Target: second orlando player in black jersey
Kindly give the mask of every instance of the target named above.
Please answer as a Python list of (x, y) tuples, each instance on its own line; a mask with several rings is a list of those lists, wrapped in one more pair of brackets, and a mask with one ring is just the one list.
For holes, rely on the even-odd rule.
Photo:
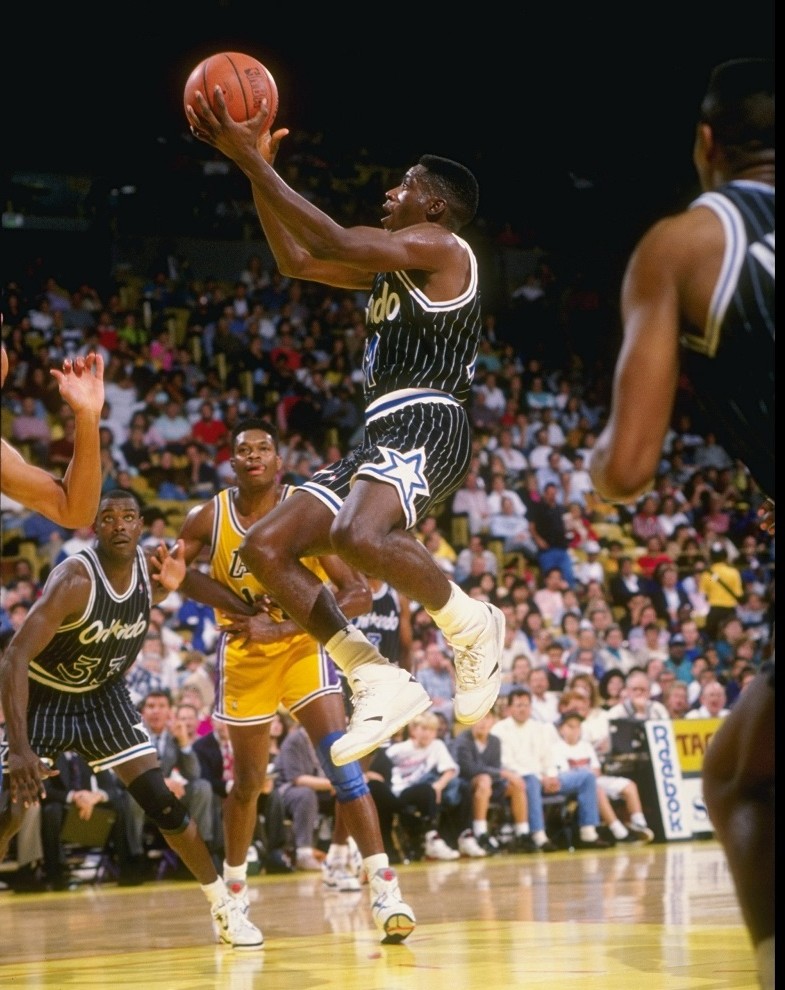
[(143, 525), (139, 504), (133, 493), (118, 489), (101, 496), (95, 525), (97, 545), (67, 558), (51, 571), (42, 592), (0, 659), (0, 697), (6, 717), (7, 749), (3, 790), (0, 794), (0, 861), (21, 824), (24, 810), (44, 797), (43, 779), (57, 772), (50, 769), (61, 752), (72, 749), (83, 756), (95, 772), (111, 767), (199, 882), (210, 904), (216, 938), (239, 948), (261, 948), (262, 935), (243, 913), (218, 876), (211, 855), (184, 806), (167, 787), (155, 749), (130, 698), (123, 675), (136, 658), (148, 628), (151, 603), (179, 585), (185, 572), (181, 545), (171, 556), (163, 544), (149, 559), (138, 547)]
[[(698, 400), (708, 414), (707, 425), (733, 456), (743, 461), (773, 508), (774, 498), (774, 372), (775, 126), (773, 61), (763, 59), (737, 59), (714, 68), (700, 108), (693, 158), (704, 193), (684, 212), (655, 224), (637, 245), (625, 273), (622, 292), (624, 342), (615, 373), (611, 418), (595, 445), (590, 471), (598, 493), (611, 500), (630, 501), (652, 486), (671, 415), (680, 369), (680, 354)], [(735, 704), (708, 746), (703, 767), (704, 796), (712, 824), (724, 848), (747, 927), (757, 952), (761, 986), (774, 986), (774, 666), (759, 673)], [(774, 529), (767, 514), (763, 528)]]
[(457, 490), (469, 469), (472, 433), (465, 406), (472, 382), (481, 331), (480, 300), (476, 260), (470, 246), (457, 233), (474, 219), (478, 201), (477, 180), (464, 165), (442, 157), (424, 154), (386, 194), (380, 227), (342, 227), (285, 183), (270, 165), (285, 130), (268, 133), (266, 104), (250, 121), (239, 125), (229, 117), (220, 91), (214, 92), (215, 113), (200, 93), (188, 113), (193, 133), (231, 158), (251, 181), (256, 209), (281, 273), (345, 288), (369, 290), (364, 370), (366, 409), (364, 437), (346, 457), (318, 472), (289, 499), (249, 529), (239, 554), (285, 612), (324, 646), (347, 677), (353, 692), (353, 713), (347, 733), (332, 746), (331, 756), (338, 765), (363, 757), (431, 705), (426, 691), (405, 671), (387, 662), (366, 636), (343, 616), (332, 593), (301, 564), (302, 556), (336, 553), (363, 573), (382, 580), (427, 608), (452, 649), (456, 672), (455, 714), (458, 720), (470, 725), (490, 710), (499, 693), (505, 617), (497, 607), (472, 599), (448, 578), (410, 531), (418, 519)]

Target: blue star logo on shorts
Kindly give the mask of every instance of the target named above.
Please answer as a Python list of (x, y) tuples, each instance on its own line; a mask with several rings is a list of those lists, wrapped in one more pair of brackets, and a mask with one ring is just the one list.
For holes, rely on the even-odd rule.
[(389, 448), (379, 447), (378, 450), (382, 458), (380, 463), (362, 465), (362, 474), (376, 477), (397, 487), (406, 518), (408, 527), (412, 526), (416, 520), (416, 513), (414, 507), (414, 500), (417, 495), (430, 495), (428, 483), (423, 472), (425, 464), (425, 453), (423, 448), (404, 453)]

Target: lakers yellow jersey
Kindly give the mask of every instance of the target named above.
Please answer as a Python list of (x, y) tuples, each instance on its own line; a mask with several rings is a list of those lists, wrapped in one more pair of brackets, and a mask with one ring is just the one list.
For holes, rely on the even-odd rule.
[[(264, 586), (248, 569), (240, 559), (239, 548), (247, 533), (235, 510), (236, 487), (223, 489), (213, 500), (215, 510), (209, 575), (250, 604), (266, 593)], [(265, 656), (275, 656), (290, 649), (299, 638), (307, 636), (304, 632), (276, 643), (268, 644), (264, 647)], [(303, 558), (303, 563), (325, 583), (329, 580), (317, 557)], [(215, 616), (218, 626), (225, 626), (230, 622), (221, 611), (216, 608)], [(284, 486), (280, 497), (281, 501), (292, 493), (294, 486)], [(254, 652), (252, 643), (240, 652)], [(275, 611), (270, 614), (275, 618)], [(280, 612), (278, 622), (282, 619)]]

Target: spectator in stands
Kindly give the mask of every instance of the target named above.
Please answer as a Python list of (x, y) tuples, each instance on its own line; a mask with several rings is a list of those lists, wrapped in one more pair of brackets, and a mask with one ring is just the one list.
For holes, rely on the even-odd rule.
[(530, 830), (525, 786), (521, 775), (502, 767), (500, 739), (490, 732), (497, 716), (490, 712), (472, 726), (462, 731), (454, 740), (452, 753), (458, 765), (461, 780), (467, 784), (470, 791), (472, 804), (472, 825), (470, 831), (459, 836), (459, 848), (473, 849), (472, 840), (480, 847), (484, 854), (493, 855), (501, 849), (498, 838), (489, 830), (488, 814), (491, 806), (508, 805), (513, 821), (513, 837), (512, 851), (525, 853), (537, 851)]
[(525, 784), (529, 813), (529, 821), (532, 838), (539, 851), (556, 851), (557, 847), (546, 834), (543, 795), (575, 796), (578, 805), (579, 845), (586, 848), (604, 848), (608, 845), (599, 838), (596, 829), (600, 822), (597, 800), (597, 787), (594, 775), (587, 769), (559, 769), (557, 765), (558, 736), (552, 723), (538, 722), (532, 718), (530, 691), (518, 687), (507, 696), (507, 715), (493, 726), (491, 733), (500, 739), (502, 767), (522, 775)]
[(726, 705), (726, 690), (722, 683), (715, 679), (704, 684), (700, 693), (700, 703), (697, 708), (692, 708), (684, 716), (689, 719), (702, 718), (723, 718), (731, 711)]
[(425, 645), (422, 661), (415, 674), (417, 680), (425, 689), (432, 701), (432, 709), (442, 713), (452, 728), (454, 720), (455, 673), (453, 664), (442, 646), (436, 642)]
[(608, 719), (634, 719), (640, 721), (651, 719), (666, 719), (670, 717), (668, 711), (662, 703), (651, 698), (651, 683), (646, 672), (639, 669), (633, 669), (627, 676), (625, 680), (625, 686), (621, 697), (621, 701), (608, 710)]
[(453, 497), (451, 507), (453, 515), (466, 515), (468, 519), (470, 535), (480, 535), (487, 532), (491, 511), (488, 501), (488, 495), (483, 481), (478, 470), (472, 469), (467, 475), (462, 485)]
[(548, 483), (542, 493), (542, 500), (529, 508), (529, 518), (531, 533), (538, 550), (538, 565), (543, 575), (553, 568), (558, 568), (568, 586), (573, 587), (575, 583), (572, 560), (568, 550), (569, 540), (563, 518), (563, 508), (558, 501), (559, 488), (553, 483)]

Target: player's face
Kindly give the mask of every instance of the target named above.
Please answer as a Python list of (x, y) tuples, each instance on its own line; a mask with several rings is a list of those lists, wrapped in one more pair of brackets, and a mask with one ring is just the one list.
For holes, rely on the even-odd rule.
[(101, 501), (95, 527), (99, 548), (124, 558), (131, 558), (135, 552), (142, 532), (143, 522), (137, 505), (133, 499), (109, 499)]
[(273, 438), (267, 432), (260, 430), (248, 430), (239, 434), (235, 442), (233, 455), (231, 462), (240, 487), (251, 485), (259, 486), (272, 483), (282, 466), (282, 459), (278, 456)]
[(423, 180), (426, 170), (419, 164), (409, 169), (398, 186), (386, 192), (386, 199), (383, 207), (385, 212), (381, 222), (385, 230), (400, 230), (426, 220), (428, 208), (434, 199), (433, 195), (426, 187)]

